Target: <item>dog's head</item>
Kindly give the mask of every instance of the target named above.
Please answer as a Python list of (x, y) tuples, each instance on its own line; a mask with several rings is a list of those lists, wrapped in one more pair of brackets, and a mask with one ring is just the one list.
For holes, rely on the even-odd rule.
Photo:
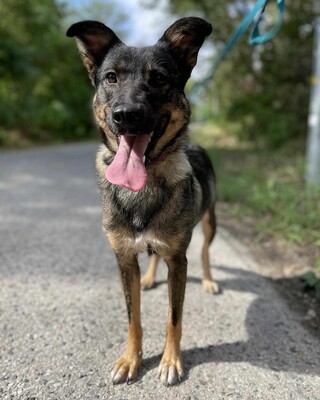
[(198, 52), (205, 39), (212, 31), (211, 25), (202, 19), (194, 17), (179, 19), (167, 29), (156, 45), (142, 48), (127, 47), (111, 29), (97, 21), (85, 21), (74, 24), (67, 30), (67, 36), (75, 37), (85, 66), (96, 91), (93, 104), (95, 118), (100, 129), (105, 143), (114, 156), (114, 160), (107, 170), (107, 177), (110, 181), (135, 191), (139, 190), (145, 185), (147, 177), (145, 166), (160, 158), (168, 149), (173, 150), (178, 143), (189, 122), (190, 112), (188, 103), (184, 95), (184, 87), (196, 63)]

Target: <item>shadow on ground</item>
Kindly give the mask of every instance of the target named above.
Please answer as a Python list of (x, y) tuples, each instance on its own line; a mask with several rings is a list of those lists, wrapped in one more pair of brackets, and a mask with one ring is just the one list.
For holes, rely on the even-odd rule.
[[(221, 363), (246, 362), (256, 366), (276, 371), (291, 371), (301, 374), (320, 375), (319, 359), (320, 355), (319, 348), (311, 348), (315, 344), (310, 342), (307, 335), (303, 336), (304, 328), (292, 330), (292, 322), (288, 316), (284, 318), (282, 314), (283, 308), (277, 310), (271, 307), (276, 303), (269, 302), (264, 290), (260, 290), (266, 285), (270, 285), (271, 279), (259, 275), (254, 272), (225, 266), (216, 267), (214, 268), (234, 275), (233, 279), (217, 281), (224, 291), (228, 290), (255, 293), (258, 297), (252, 303), (247, 311), (245, 325), (250, 340), (216, 345), (207, 344), (207, 346), (188, 349), (182, 352), (185, 365), (186, 373), (196, 366), (207, 363)], [(142, 375), (152, 369), (157, 368), (161, 358), (160, 354), (144, 360)], [(193, 277), (189, 277), (187, 282), (201, 285), (201, 279)], [(165, 284), (165, 281), (159, 281), (157, 285)], [(310, 350), (305, 352), (306, 347)]]

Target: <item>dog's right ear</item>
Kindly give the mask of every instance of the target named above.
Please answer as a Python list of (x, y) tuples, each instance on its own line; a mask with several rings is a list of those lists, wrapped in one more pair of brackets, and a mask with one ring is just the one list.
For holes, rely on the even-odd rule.
[(95, 70), (100, 66), (109, 49), (115, 45), (123, 43), (115, 34), (113, 31), (102, 23), (97, 21), (88, 21), (90, 20), (76, 23), (70, 26), (66, 33), (67, 37), (76, 37), (76, 41), (84, 64), (89, 74), (90, 79), (94, 83)]

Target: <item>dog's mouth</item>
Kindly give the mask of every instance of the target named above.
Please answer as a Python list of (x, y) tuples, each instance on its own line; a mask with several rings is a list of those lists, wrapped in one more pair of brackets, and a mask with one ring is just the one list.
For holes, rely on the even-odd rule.
[(108, 181), (114, 184), (128, 189), (134, 192), (140, 191), (147, 183), (148, 176), (146, 166), (152, 161), (151, 157), (158, 141), (164, 132), (170, 120), (170, 113), (164, 113), (150, 133), (139, 134), (129, 133), (124, 133), (116, 135), (118, 146), (117, 151), (112, 162), (108, 167), (105, 175)]
[(106, 177), (109, 182), (128, 189), (134, 192), (140, 191), (147, 183), (147, 173), (145, 165), (145, 154), (154, 132), (149, 133), (151, 134), (135, 135), (125, 134), (118, 136), (118, 149), (112, 162), (106, 171)]

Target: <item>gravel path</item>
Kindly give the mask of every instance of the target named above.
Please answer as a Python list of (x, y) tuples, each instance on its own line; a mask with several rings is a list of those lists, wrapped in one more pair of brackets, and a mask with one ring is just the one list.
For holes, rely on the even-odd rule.
[[(219, 296), (211, 296), (203, 292), (201, 287), (200, 250), (203, 236), (197, 227), (189, 251), (189, 275), (184, 312), (184, 327), (182, 346), (187, 376), (179, 386), (168, 388), (161, 385), (157, 377), (157, 369), (164, 343), (167, 308), (166, 266), (159, 268), (158, 285), (154, 290), (142, 293), (142, 313), (144, 332), (144, 361), (138, 381), (132, 385), (112, 386), (109, 378), (113, 361), (119, 356), (126, 342), (126, 313), (114, 257), (104, 238), (101, 228), (101, 212), (94, 171), (94, 155), (98, 144), (89, 143), (0, 153), (0, 400), (69, 400), (182, 399), (186, 400), (219, 399), (283, 400), (320, 399), (320, 351), (319, 340), (308, 333), (300, 324), (297, 316), (290, 311), (275, 291), (270, 282), (259, 274), (259, 265), (242, 245), (225, 230), (220, 229), (211, 251), (215, 275), (224, 292)], [(146, 257), (141, 257), (142, 270), (146, 264)]]

